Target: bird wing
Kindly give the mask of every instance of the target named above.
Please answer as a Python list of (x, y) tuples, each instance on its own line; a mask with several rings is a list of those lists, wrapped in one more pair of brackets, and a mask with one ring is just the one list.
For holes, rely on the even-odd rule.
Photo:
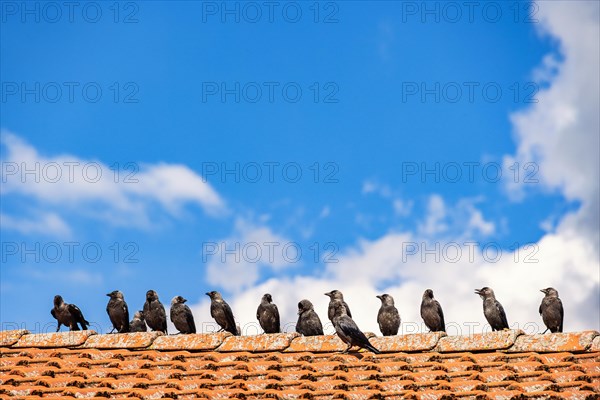
[(350, 338), (353, 344), (355, 343), (358, 345), (363, 346), (369, 343), (368, 339), (351, 318), (343, 316), (339, 318), (339, 326), (345, 335)]
[(85, 320), (85, 319), (81, 311), (76, 305), (72, 304), (68, 304), (67, 306), (68, 310), (75, 320), (75, 322), (84, 325), (85, 329), (85, 325), (89, 325), (89, 322)]
[(167, 333), (167, 323), (166, 312), (164, 307), (161, 302), (160, 304), (159, 302), (159, 306), (158, 308), (162, 324), (161, 331), (164, 331), (162, 332)]
[(58, 319), (56, 315), (56, 312), (54, 308), (52, 308), (51, 311), (51, 315), (56, 319)]
[(544, 303), (543, 300), (539, 307), (539, 314), (542, 315), (543, 311), (543, 307)]
[(351, 319), (352, 317), (352, 315), (350, 310), (349, 307), (345, 301), (343, 303), (346, 309), (347, 314)]
[(226, 321), (227, 323), (227, 327), (235, 331), (236, 329), (235, 321), (231, 307), (225, 302), (223, 304), (224, 308)]
[(280, 331), (280, 315), (278, 309), (278, 307), (274, 304), (273, 303), (274, 315), (276, 326), (278, 331)]
[(563, 307), (562, 302), (559, 297), (558, 299), (557, 297), (557, 303), (559, 306), (560, 321), (560, 325), (559, 330), (560, 328), (560, 332), (563, 332), (564, 311)]
[(130, 328), (129, 325), (130, 318), (128, 308), (127, 303), (123, 301), (123, 303), (122, 307), (125, 317), (125, 328), (127, 332), (128, 332)]
[(308, 319), (310, 327), (311, 327), (311, 331), (318, 335), (323, 335), (323, 329), (322, 324), (320, 318), (317, 313), (313, 311), (309, 318)]
[(443, 328), (445, 332), (445, 321), (443, 311), (440, 304), (436, 299), (435, 302), (436, 308), (440, 317), (441, 321), (442, 328)]
[(257, 320), (260, 320), (260, 315), (263, 310), (263, 306), (262, 303), (258, 306), (257, 310), (256, 315)]
[(125, 314), (126, 320), (129, 321), (130, 319), (127, 303), (123, 302), (123, 311)]
[(499, 313), (503, 326), (503, 328), (509, 328), (509, 326), (505, 312), (502, 305), (497, 301), (495, 301), (495, 305)]
[(194, 319), (190, 308), (186, 305), (185, 308), (186, 322), (187, 320), (188, 325), (190, 328), (192, 333), (196, 333), (196, 328)]

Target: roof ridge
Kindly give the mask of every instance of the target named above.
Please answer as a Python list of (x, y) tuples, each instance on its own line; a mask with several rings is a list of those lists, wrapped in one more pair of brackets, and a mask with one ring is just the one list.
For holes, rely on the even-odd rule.
[[(197, 351), (238, 352), (243, 351), (252, 352), (336, 352), (345, 350), (346, 346), (337, 335), (328, 335), (305, 337), (295, 333), (263, 334), (248, 336), (233, 336), (229, 333), (208, 333), (177, 335), (164, 335), (158, 332), (99, 334), (93, 330), (34, 334), (25, 329), (0, 331), (0, 348), (71, 348), (143, 350), (148, 349), (168, 351), (180, 350)], [(373, 336), (372, 343), (384, 353), (433, 351), (441, 353), (464, 352), (502, 351), (509, 353), (532, 352), (593, 352), (600, 351), (600, 332), (592, 330), (579, 332), (539, 334), (528, 335), (521, 330), (505, 330), (494, 332), (455, 336), (448, 336), (445, 332), (420, 333), (392, 336)]]

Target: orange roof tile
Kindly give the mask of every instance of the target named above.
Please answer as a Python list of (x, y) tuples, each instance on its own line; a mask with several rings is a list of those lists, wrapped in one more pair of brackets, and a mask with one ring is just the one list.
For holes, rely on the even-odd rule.
[(600, 351), (596, 345), (600, 334), (594, 331), (561, 334), (527, 335), (520, 331), (507, 331), (467, 336), (447, 336), (437, 333), (371, 338), (372, 343), (383, 352), (379, 356), (363, 350), (342, 354), (346, 347), (336, 336), (300, 337), (296, 334), (282, 334), (235, 337), (227, 333), (164, 336), (157, 333), (143, 333), (98, 335), (93, 331), (34, 334), (21, 330), (0, 332), (0, 398), (33, 398), (50, 397), (73, 398), (129, 398), (150, 399), (161, 398), (220, 399), (243, 398), (382, 399), (412, 398), (419, 399), (463, 398), (468, 399), (600, 399)]

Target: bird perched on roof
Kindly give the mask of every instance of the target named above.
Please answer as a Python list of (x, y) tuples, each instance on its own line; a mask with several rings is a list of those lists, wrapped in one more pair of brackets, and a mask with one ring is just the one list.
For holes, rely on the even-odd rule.
[(330, 292), (324, 294), (330, 298), (328, 309), (328, 316), (329, 320), (333, 322), (334, 310), (335, 302), (342, 302), (345, 307), (347, 315), (352, 319), (352, 315), (348, 306), (344, 300), (343, 295), (339, 290), (334, 290)]
[(301, 334), (305, 336), (311, 336), (322, 335), (324, 334), (322, 324), (320, 318), (314, 310), (313, 304), (309, 300), (303, 299), (298, 304), (298, 320), (296, 326), (296, 331)]
[(80, 309), (76, 305), (65, 303), (63, 299), (59, 294), (54, 297), (54, 306), (51, 310), (51, 315), (58, 321), (56, 332), (60, 331), (60, 326), (64, 325), (69, 327), (70, 331), (80, 331), (79, 324), (82, 330), (87, 330), (89, 325), (89, 321), (86, 321)]
[(539, 312), (542, 317), (543, 321), (547, 328), (543, 333), (549, 330), (553, 333), (559, 332), (563, 332), (563, 326), (564, 312), (562, 302), (556, 289), (549, 287), (549, 288), (539, 290), (545, 294), (545, 295), (539, 308)]
[(144, 317), (149, 328), (150, 328), (154, 331), (160, 331), (167, 334), (167, 325), (166, 314), (165, 309), (163, 305), (159, 300), (157, 292), (153, 290), (149, 290), (146, 294), (146, 301), (144, 305), (143, 310)]
[(188, 300), (180, 296), (175, 296), (171, 302), (170, 314), (170, 318), (173, 323), (175, 327), (180, 333), (185, 334), (196, 333), (196, 328), (194, 320), (193, 315), (190, 309), (185, 303)]
[(130, 332), (145, 332), (147, 331), (147, 327), (144, 318), (143, 311), (139, 311), (135, 312), (134, 316), (130, 323)]
[(280, 333), (280, 317), (278, 309), (276, 305), (272, 302), (272, 298), (271, 294), (266, 293), (268, 294), (264, 294), (258, 307), (256, 316), (260, 324), (265, 333)]
[(483, 300), (483, 306), (484, 314), (493, 331), (499, 331), (505, 329), (510, 329), (507, 320), (505, 312), (501, 304), (496, 300), (494, 292), (490, 287), (484, 287), (481, 289), (476, 289), (475, 293), (479, 295)]
[(394, 304), (394, 300), (392, 296), (388, 294), (375, 296), (380, 299), (382, 303), (378, 313), (377, 320), (381, 333), (385, 336), (397, 335), (401, 320), (399, 313)]
[(211, 315), (219, 325), (221, 328), (220, 332), (224, 330), (229, 332), (233, 335), (239, 335), (238, 330), (236, 326), (234, 317), (232, 311), (230, 307), (223, 299), (220, 293), (216, 291), (212, 291), (205, 294), (210, 297), (211, 301), (211, 307), (210, 309)]
[(348, 352), (352, 346), (356, 346), (367, 349), (376, 354), (380, 354), (379, 350), (372, 346), (368, 339), (353, 320), (347, 314), (345, 306), (342, 302), (338, 301), (333, 306), (334, 317), (333, 318), (333, 324), (340, 339), (348, 345), (348, 348), (343, 352)]
[(110, 298), (106, 308), (108, 314), (111, 322), (113, 326), (112, 333), (115, 329), (119, 333), (124, 333), (129, 332), (129, 316), (128, 307), (124, 299), (123, 293), (117, 290), (107, 294)]
[(440, 304), (434, 297), (432, 289), (426, 289), (422, 297), (422, 300), (420, 308), (420, 314), (423, 319), (425, 324), (431, 332), (437, 332), (441, 331), (445, 332), (445, 326), (444, 315)]

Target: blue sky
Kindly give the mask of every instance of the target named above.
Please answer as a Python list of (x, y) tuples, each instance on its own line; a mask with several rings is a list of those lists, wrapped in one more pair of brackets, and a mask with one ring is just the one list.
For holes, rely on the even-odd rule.
[[(597, 48), (578, 48), (581, 39), (598, 43), (589, 30), (573, 28), (579, 12), (587, 16), (582, 26), (598, 30), (598, 6), (581, 2), (566, 13), (564, 4), (497, 3), (470, 11), (463, 7), (459, 18), (444, 3), (430, 2), (431, 14), (418, 2), (390, 3), (336, 2), (280, 4), (270, 19), (262, 3), (229, 3), (230, 10), (240, 9), (239, 21), (218, 2), (155, 2), (120, 3), (118, 11), (107, 3), (93, 3), (70, 14), (63, 7), (60, 17), (41, 3), (32, 3), (29, 15), (20, 3), (3, 4), (1, 50), (3, 158), (1, 306), (3, 329), (21, 325), (36, 331), (50, 321), (51, 298), (58, 293), (80, 306), (99, 331), (107, 328), (104, 294), (117, 288), (123, 291), (132, 311), (142, 306), (146, 289), (156, 289), (166, 305), (174, 295), (184, 295), (194, 307), (196, 318), (208, 322), (204, 292), (217, 288), (230, 298), (239, 322), (251, 321), (263, 291), (271, 291), (286, 320), (294, 321), (295, 304), (304, 296), (319, 304), (327, 300), (317, 288), (333, 286), (356, 298), (385, 290), (402, 300), (403, 322), (420, 322), (417, 312), (422, 291), (444, 276), (434, 291), (446, 294), (449, 309), (473, 308), (472, 315), (454, 317), (458, 324), (468, 320), (481, 321), (479, 299), (467, 291), (489, 284), (514, 308), (515, 323), (540, 322), (536, 312), (542, 287), (555, 286), (571, 309), (589, 297), (598, 311), (598, 214), (584, 214), (598, 200), (598, 147), (585, 145), (598, 142), (598, 116), (588, 104), (598, 104), (597, 76), (578, 64), (598, 65)], [(477, 242), (479, 261), (452, 263), (406, 258), (394, 252), (408, 243), (461, 244), (467, 241)], [(275, 258), (254, 262), (242, 251), (240, 258), (206, 254), (208, 244), (225, 242), (230, 249), (258, 242), (264, 256), (269, 241), (278, 242)], [(578, 246), (591, 250), (575, 274), (569, 263), (574, 249), (560, 246), (571, 231), (582, 232)], [(86, 182), (76, 168), (74, 182), (67, 181), (64, 160), (103, 171), (99, 182)], [(375, 298), (357, 318), (371, 331), (378, 304)], [(598, 317), (573, 316), (571, 328), (599, 329)], [(499, 262), (481, 261), (481, 248), (491, 245), (504, 251)], [(64, 176), (59, 183), (48, 182), (41, 169), (56, 162)], [(278, 251), (289, 242), (303, 254), (291, 262)], [(527, 281), (525, 293), (514, 294), (506, 276)], [(520, 264), (533, 248), (536, 267), (552, 272), (540, 278), (532, 265)], [(41, 182), (21, 170), (38, 162)], [(78, 249), (102, 249), (97, 263)], [(555, 133), (543, 124), (549, 114), (557, 117)], [(56, 243), (63, 253), (55, 261), (48, 253)], [(565, 88), (587, 88), (590, 98), (569, 91)], [(333, 248), (336, 264), (322, 260), (325, 253)], [(588, 282), (581, 294), (573, 289), (579, 279)], [(431, 280), (412, 272), (432, 269)], [(476, 286), (447, 285), (458, 278)], [(531, 304), (527, 313), (517, 310), (525, 299)], [(437, 167), (440, 178), (420, 173)], [(67, 242), (78, 243), (70, 260)], [(222, 171), (238, 168), (239, 179)], [(379, 271), (381, 276), (364, 275), (363, 269)], [(257, 4), (262, 16), (252, 23)], [(451, 301), (451, 292), (466, 293)], [(135, 182), (123, 182), (130, 171)], [(28, 257), (23, 246), (35, 249)], [(458, 169), (463, 178), (452, 179)]]

